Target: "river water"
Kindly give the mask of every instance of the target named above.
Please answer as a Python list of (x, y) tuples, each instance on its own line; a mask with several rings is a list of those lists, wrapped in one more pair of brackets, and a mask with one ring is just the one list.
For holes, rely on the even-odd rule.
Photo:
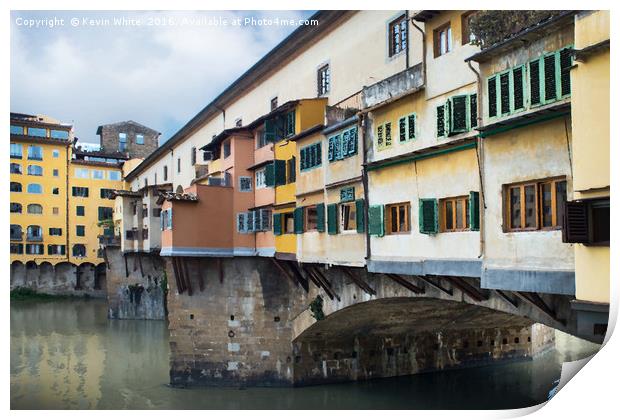
[(519, 408), (537, 404), (545, 400), (554, 380), (560, 378), (561, 362), (581, 359), (596, 352), (600, 346), (558, 332), (556, 336), (556, 349), (548, 352), (533, 361), (464, 369), (371, 381), (299, 388), (263, 388), (241, 389), (223, 388), (177, 389), (167, 386), (169, 354), (167, 324), (162, 321), (107, 320), (106, 302), (97, 300), (70, 300), (66, 301), (27, 303), (11, 303), (10, 314), (11, 336), (10, 351), (11, 409), (486, 409)]

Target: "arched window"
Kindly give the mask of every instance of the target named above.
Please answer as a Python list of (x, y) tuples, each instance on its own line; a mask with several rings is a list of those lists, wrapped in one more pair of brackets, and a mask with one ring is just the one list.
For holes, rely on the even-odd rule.
[(11, 182), (10, 185), (10, 191), (13, 192), (22, 192), (22, 187), (21, 183), (15, 182)]
[(38, 176), (42, 176), (43, 174), (43, 169), (41, 166), (37, 165), (28, 165), (28, 175)]
[(11, 204), (10, 202), (10, 212), (13, 213), (22, 213), (22, 206), (20, 203), (16, 203), (12, 202)]
[(38, 241), (42, 240), (42, 230), (40, 226), (36, 225), (31, 225), (27, 227), (27, 240), (32, 241)]
[(41, 160), (43, 159), (43, 155), (42, 148), (41, 146), (30, 145), (28, 148), (28, 159), (31, 160)]
[(39, 184), (28, 184), (27, 188), (27, 192), (29, 193), (36, 194), (42, 194), (43, 190), (41, 185)]
[(22, 168), (21, 164), (15, 163), (10, 163), (10, 173), (13, 174), (22, 174)]
[(41, 205), (37, 204), (29, 204), (27, 207), (27, 213), (30, 214), (42, 214), (43, 210), (43, 208)]
[(86, 250), (85, 245), (81, 244), (74, 244), (72, 250), (72, 256), (77, 257), (85, 257), (86, 255)]
[(10, 239), (13, 240), (21, 240), (22, 238), (22, 229), (20, 225), (15, 224), (11, 224), (10, 227)]

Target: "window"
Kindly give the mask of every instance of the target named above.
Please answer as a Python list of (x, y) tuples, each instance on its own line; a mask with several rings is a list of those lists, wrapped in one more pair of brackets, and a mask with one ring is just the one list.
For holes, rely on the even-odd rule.
[(400, 118), (398, 123), (399, 135), (399, 142), (402, 143), (415, 139), (416, 125), (416, 114), (410, 114)]
[(17, 213), (21, 214), (22, 212), (22, 205), (19, 203), (10, 202), (10, 212), (13, 213)]
[(50, 245), (52, 244), (48, 245), (48, 255), (65, 255), (66, 251), (66, 246), (64, 245)]
[(88, 197), (89, 195), (89, 188), (87, 187), (81, 187), (73, 186), (72, 189), (72, 196), (77, 197)]
[(475, 11), (469, 11), (461, 15), (461, 44), (464, 45), (470, 44), (474, 42), (476, 38), (474, 34), (472, 33), (471, 28), (471, 20), (475, 13)]
[(101, 188), (100, 191), (100, 198), (105, 199), (113, 199), (112, 194), (113, 196), (114, 191), (113, 189)]
[(306, 170), (321, 166), (322, 162), (322, 143), (318, 142), (302, 148), (300, 151), (300, 170)]
[(177, 160), (177, 173), (180, 173), (181, 171), (181, 160), (179, 157)]
[(11, 243), (10, 246), (10, 253), (13, 254), (23, 254), (23, 244)]
[(44, 253), (44, 246), (41, 244), (26, 244), (26, 254), (33, 255), (43, 255)]
[(167, 181), (168, 179), (168, 168), (169, 167), (165, 166), (163, 168), (163, 175), (164, 181)]
[(11, 224), (10, 227), (10, 240), (21, 240), (22, 238), (22, 229), (20, 225), (15, 224)]
[(55, 195), (59, 195), (59, 189), (58, 187), (54, 187), (53, 189), (52, 187), (52, 194)]
[(267, 186), (266, 183), (266, 170), (267, 169), (263, 168), (258, 170), (255, 173), (255, 178), (256, 188), (263, 188)]
[(143, 204), (142, 209), (142, 217), (144, 218), (148, 217), (148, 208), (147, 204)]
[(505, 212), (504, 225), (505, 231), (522, 231), (542, 229), (558, 229), (561, 225), (564, 212), (564, 204), (566, 200), (566, 182), (564, 178), (530, 182), (504, 186), (504, 200)]
[(610, 199), (607, 197), (588, 200), (567, 202), (565, 207), (566, 211), (566, 215), (563, 222), (563, 242), (574, 243), (582, 243), (587, 245), (610, 246)]
[(317, 72), (317, 76), (318, 96), (322, 96), (330, 92), (330, 73), (329, 64), (326, 64), (319, 68)]
[(80, 236), (81, 237), (85, 236), (85, 226), (83, 225), (76, 225), (76, 236)]
[(85, 245), (81, 244), (74, 244), (72, 248), (72, 256), (77, 257), (86, 257), (86, 249)]
[(242, 118), (237, 118), (235, 121), (235, 127), (242, 127), (243, 123), (242, 125)]
[(21, 183), (15, 182), (10, 182), (10, 192), (22, 192), (22, 187)]
[(356, 209), (355, 202), (349, 202), (340, 204), (340, 232), (357, 231), (356, 219)]
[(59, 175), (59, 170), (57, 169), (53, 169), (53, 177), (58, 177)]
[(121, 172), (119, 171), (108, 171), (108, 180), (115, 181), (120, 181), (121, 179)]
[(54, 215), (58, 215), (59, 213), (59, 208), (57, 207), (52, 207), (52, 214)]
[(408, 202), (386, 205), (387, 234), (393, 234), (406, 233), (410, 232), (410, 203)]
[(437, 107), (436, 118), (437, 130), (436, 130), (438, 138), (467, 132), (477, 125), (477, 94), (465, 94), (449, 97), (445, 104)]
[(296, 158), (294, 155), (291, 159), (287, 160), (287, 183), (294, 183), (296, 180)]
[(59, 150), (57, 149), (53, 149), (52, 153), (52, 157), (54, 158), (58, 158), (59, 156)]
[(28, 136), (39, 137), (46, 137), (47, 133), (45, 128), (33, 127), (27, 127), (27, 132)]
[(291, 211), (290, 213), (286, 213), (277, 215), (282, 217), (283, 225), (282, 223), (283, 233), (287, 234), (291, 234), (294, 233), (294, 215)]
[(22, 174), (22, 168), (21, 164), (15, 163), (10, 163), (10, 173), (13, 174)]
[(192, 147), (191, 150), (191, 164), (192, 166), (196, 164), (196, 157), (197, 159), (196, 152), (196, 147)]
[(37, 165), (28, 165), (28, 175), (37, 176), (43, 176), (43, 169), (41, 166)]
[(90, 172), (88, 169), (82, 168), (76, 168), (74, 172), (74, 174), (75, 178), (86, 179), (90, 178)]
[(440, 208), (440, 232), (451, 232), (467, 230), (470, 226), (469, 211), (469, 196), (449, 198), (440, 200), (439, 204)]
[(450, 24), (449, 22), (434, 30), (433, 34), (434, 46), (434, 57), (438, 57), (447, 53), (452, 50), (452, 36)]
[(145, 144), (144, 143), (144, 135), (142, 134), (136, 134), (136, 144), (141, 145)]
[[(358, 140), (357, 127), (354, 126), (328, 138), (328, 161), (333, 162), (344, 159), (357, 154), (358, 146), (357, 144)], [(380, 130), (383, 134), (384, 127)]]
[(98, 170), (94, 169), (93, 171), (92, 169), (92, 178), (98, 180), (103, 180), (104, 178), (104, 171), (102, 170)]
[(62, 228), (49, 228), (49, 235), (52, 236), (62, 236)]
[(99, 221), (112, 219), (113, 217), (113, 208), (111, 207), (98, 207), (98, 219)]
[(222, 147), (223, 149), (223, 157), (226, 158), (230, 156), (231, 152), (231, 146), (230, 141), (225, 141)]
[(42, 240), (42, 230), (40, 226), (36, 225), (31, 225), (27, 227), (27, 240), (32, 241), (38, 241)]
[(270, 109), (271, 111), (275, 110), (278, 106), (278, 96), (274, 97), (270, 100)]
[(24, 135), (24, 126), (12, 125), (10, 127), (10, 134), (17, 135)]
[(28, 159), (31, 160), (42, 160), (43, 158), (43, 154), (42, 147), (40, 146), (30, 145), (28, 148)]
[(84, 216), (85, 214), (85, 207), (83, 206), (76, 206), (76, 216)]
[(50, 131), (50, 137), (56, 139), (68, 139), (69, 137), (69, 132), (66, 130), (59, 130), (53, 129), (51, 130)]
[(127, 147), (126, 143), (127, 141), (127, 137), (126, 133), (119, 133), (119, 152), (123, 152), (126, 151)]
[(162, 230), (168, 230), (172, 229), (172, 209), (170, 208), (171, 209), (162, 210), (161, 213), (160, 225)]
[(152, 216), (157, 218), (161, 217), (161, 212), (162, 212), (161, 208), (157, 208), (157, 207), (152, 209)]
[(247, 176), (240, 176), (239, 179), (239, 190), (242, 192), (251, 192), (252, 190), (252, 178)]
[(313, 231), (317, 230), (318, 224), (318, 215), (317, 206), (306, 206), (305, 209), (305, 221), (306, 231)]
[(27, 207), (27, 213), (30, 214), (42, 214), (43, 212), (43, 207), (39, 204), (29, 204)]
[(12, 158), (16, 158), (21, 159), (22, 157), (22, 146), (21, 144), (11, 143), (10, 146), (10, 157)]
[(377, 149), (382, 150), (386, 149), (392, 146), (392, 126), (391, 122), (387, 122), (383, 124), (378, 126), (377, 127), (377, 131), (376, 135), (377, 141)]
[(34, 184), (28, 184), (27, 188), (27, 192), (33, 194), (42, 194), (43, 192), (42, 186), (40, 184), (36, 184), (32, 183)]
[(408, 27), (408, 23), (405, 15), (403, 15), (393, 21), (389, 25), (389, 55), (390, 57), (400, 53), (406, 50), (407, 46)]

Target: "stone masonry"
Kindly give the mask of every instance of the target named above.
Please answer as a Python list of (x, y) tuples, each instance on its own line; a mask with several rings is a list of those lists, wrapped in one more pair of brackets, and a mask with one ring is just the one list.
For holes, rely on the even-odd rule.
[[(158, 144), (159, 132), (136, 122), (130, 120), (128, 121), (120, 122), (102, 125), (98, 127), (97, 133), (100, 137), (100, 143), (101, 151), (111, 153), (120, 152), (124, 152), (131, 158), (145, 158), (158, 148)], [(125, 150), (121, 150), (119, 136), (123, 132), (126, 136)], [(144, 144), (138, 144), (135, 137), (139, 134), (143, 135)]]

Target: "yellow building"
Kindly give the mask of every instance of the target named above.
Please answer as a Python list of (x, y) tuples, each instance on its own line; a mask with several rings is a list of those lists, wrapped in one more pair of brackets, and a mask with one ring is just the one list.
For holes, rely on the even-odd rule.
[(578, 315), (578, 329), (580, 334), (592, 336), (600, 341), (605, 334), (608, 320), (610, 279), (610, 123), (610, 76), (610, 22), (609, 11), (588, 11), (576, 14), (575, 21), (574, 59), (576, 65), (571, 71), (572, 97), (572, 155), (574, 200), (568, 203), (564, 231), (565, 240), (574, 243), (575, 265), (576, 300), (571, 303)]

